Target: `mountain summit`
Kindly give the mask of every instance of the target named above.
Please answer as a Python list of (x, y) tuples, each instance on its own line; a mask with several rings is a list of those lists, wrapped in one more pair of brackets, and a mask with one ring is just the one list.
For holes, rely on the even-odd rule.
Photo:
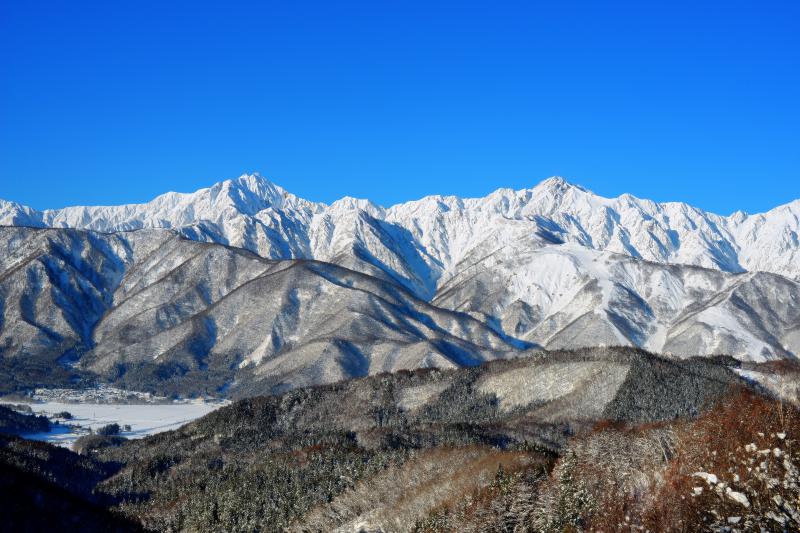
[[(19, 279), (20, 286), (6, 288), (3, 294), (26, 294), (38, 285), (24, 281), (44, 277), (56, 286), (73, 277), (101, 292), (91, 298), (74, 296), (75, 288), (62, 287), (45, 305), (42, 291), (25, 297), (41, 300), (41, 310), (56, 304), (63, 311), (64, 324), (45, 326), (51, 315), (37, 322), (36, 307), (21, 306), (19, 329), (30, 332), (30, 343), (71, 351), (52, 339), (80, 338), (80, 350), (92, 352), (94, 365), (109, 371), (109, 359), (97, 355), (126, 354), (128, 333), (112, 340), (105, 334), (110, 320), (121, 320), (118, 330), (168, 341), (181, 325), (185, 348), (140, 346), (130, 353), (217, 349), (218, 332), (191, 317), (182, 317), (179, 294), (198, 294), (207, 315), (222, 308), (214, 284), (236, 284), (235, 279), (205, 279), (205, 270), (232, 277), (239, 254), (210, 253), (207, 266), (197, 265), (189, 276), (179, 266), (198, 255), (201, 248), (171, 244), (173, 251), (140, 275), (141, 290), (171, 271), (176, 279), (153, 323), (136, 318), (137, 305), (114, 311), (125, 298), (119, 276), (131, 278), (154, 254), (148, 244), (178, 234), (187, 240), (245, 249), (266, 260), (315, 260), (346, 270), (297, 270), (310, 285), (352, 285), (350, 271), (367, 276), (380, 295), (375, 301), (391, 301), (394, 311), (348, 306), (337, 312), (400, 317), (392, 327), (423, 343), (416, 320), (463, 343), (455, 352), (453, 341), (423, 353), (390, 357), (416, 361), (453, 358), (457, 361), (490, 357), (492, 349), (506, 354), (527, 346), (551, 348), (626, 344), (682, 356), (726, 354), (751, 361), (800, 355), (800, 200), (754, 216), (739, 212), (725, 218), (682, 203), (659, 203), (626, 195), (607, 199), (556, 176), (524, 190), (499, 189), (482, 198), (431, 196), (385, 208), (363, 199), (345, 197), (329, 205), (299, 198), (257, 174), (246, 174), (191, 193), (166, 193), (143, 205), (76, 207), (43, 211), (0, 200), (0, 224), (99, 231), (112, 236), (37, 234), (38, 248), (28, 250), (20, 233), (6, 231), (1, 241), (7, 256), (0, 267), (19, 273), (20, 264), (11, 259), (32, 260), (44, 268)], [(225, 351), (225, 359), (256, 367), (291, 349), (308, 334), (286, 328), (312, 304), (286, 288), (288, 300), (246, 349)], [(365, 352), (345, 333), (318, 346), (343, 361), (356, 359), (344, 375), (376, 367), (360, 359)], [(0, 342), (13, 335), (14, 319), (6, 317)], [(444, 315), (418, 314), (425, 303)], [(325, 330), (314, 322), (306, 332)], [(120, 231), (142, 230), (143, 234), (121, 234)], [(340, 303), (354, 297), (346, 290)]]
[(241, 246), (266, 257), (327, 259), (339, 253), (341, 246), (364, 245), (354, 233), (345, 245), (342, 230), (357, 232), (380, 221), (399, 230), (390, 236), (401, 238), (408, 253), (399, 253), (405, 261), (415, 254), (429, 266), (435, 279), (447, 278), (453, 261), (467, 254), (490, 232), (501, 240), (523, 228), (534, 232), (544, 226), (559, 239), (597, 250), (614, 252), (661, 263), (700, 266), (728, 272), (765, 271), (800, 280), (800, 199), (762, 214), (748, 215), (740, 211), (726, 217), (704, 211), (680, 202), (659, 203), (625, 194), (613, 199), (601, 197), (560, 177), (550, 177), (532, 188), (520, 190), (500, 189), (482, 198), (463, 199), (453, 196), (432, 196), (384, 208), (366, 200), (346, 197), (329, 205), (299, 198), (258, 174), (246, 174), (191, 193), (166, 193), (147, 203), (116, 206), (73, 207), (40, 211), (0, 199), (0, 224), (42, 227), (69, 227), (109, 232), (145, 228), (176, 228), (190, 237)]

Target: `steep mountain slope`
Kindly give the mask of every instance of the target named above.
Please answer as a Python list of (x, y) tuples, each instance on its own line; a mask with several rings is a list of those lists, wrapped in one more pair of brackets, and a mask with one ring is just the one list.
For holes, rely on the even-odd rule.
[(0, 250), (4, 251), (0, 265), (0, 353), (4, 366), (12, 365), (19, 380), (26, 375), (22, 367), (59, 369), (63, 364), (78, 374), (87, 372), (128, 387), (183, 393), (248, 390), (271, 391), (403, 368), (460, 366), (517, 354), (523, 344), (506, 339), (472, 317), (432, 307), (396, 285), (336, 265), (311, 261), (270, 261), (240, 249), (189, 241), (170, 231), (152, 230), (105, 234), (74, 230), (0, 228)]
[(799, 353), (798, 333), (800, 326), (800, 284), (778, 275), (760, 272), (733, 275), (710, 269), (662, 264), (634, 259), (629, 256), (592, 250), (575, 244), (553, 244), (538, 238), (502, 245), (491, 235), (455, 268), (458, 273), (442, 286), (432, 302), (438, 306), (470, 313), (517, 337), (537, 343), (547, 348), (572, 348), (590, 345), (632, 345), (683, 356), (698, 354), (728, 354), (744, 360), (759, 360), (790, 357)]
[(613, 199), (603, 198), (559, 178), (551, 178), (528, 190), (500, 189), (481, 199), (433, 196), (383, 209), (369, 201), (345, 198), (330, 205), (306, 201), (291, 194), (258, 175), (245, 175), (190, 194), (167, 193), (146, 204), (105, 207), (75, 207), (39, 212), (11, 202), (0, 202), (0, 224), (87, 228), (105, 232), (150, 227), (182, 228), (188, 237), (241, 246), (269, 258), (310, 258), (326, 260), (355, 251), (367, 256), (367, 261), (391, 272), (420, 291), (430, 290), (440, 277), (447, 278), (453, 267), (483, 239), (488, 228), (506, 242), (538, 225), (546, 227), (561, 240), (656, 262), (700, 266), (730, 272), (765, 270), (795, 279), (800, 278), (800, 199), (762, 214), (747, 215), (739, 211), (725, 218), (678, 202), (658, 203), (625, 195)]
[[(628, 344), (684, 355), (729, 353), (746, 360), (798, 356), (800, 324), (798, 306), (800, 271), (800, 200), (759, 215), (717, 216), (680, 203), (656, 203), (626, 195), (608, 200), (558, 178), (547, 179), (532, 189), (517, 191), (501, 189), (481, 199), (434, 196), (384, 209), (366, 200), (345, 198), (329, 205), (302, 200), (257, 175), (245, 175), (190, 194), (167, 193), (146, 204), (110, 207), (77, 207), (40, 212), (8, 202), (0, 202), (0, 223), (39, 226), (79, 227), (108, 232), (141, 228), (171, 228), (191, 240), (242, 247), (268, 259), (315, 259), (366, 274), (388, 286), (396, 283), (436, 306), (470, 313), (499, 333), (551, 347), (570, 347), (603, 344)], [(108, 307), (102, 298), (93, 303), (96, 309), (74, 320), (93, 323), (97, 310)], [(86, 338), (86, 324), (76, 324), (73, 333)], [(208, 329), (195, 321), (193, 327), (200, 332)]]

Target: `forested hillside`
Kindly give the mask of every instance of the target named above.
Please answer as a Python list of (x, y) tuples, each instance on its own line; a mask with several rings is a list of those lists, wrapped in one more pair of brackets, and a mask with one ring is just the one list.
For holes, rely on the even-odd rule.
[[(678, 531), (687, 524), (715, 524), (736, 516), (745, 524), (767, 523), (775, 517), (791, 525), (793, 500), (797, 495), (795, 432), (798, 428), (797, 412), (789, 404), (771, 398), (765, 388), (739, 377), (743, 372), (781, 378), (796, 387), (796, 369), (760, 367), (743, 370), (730, 359), (671, 360), (633, 349), (596, 349), (552, 354), (548, 357), (494, 362), (468, 369), (404, 371), (242, 400), (178, 429), (135, 441), (97, 436), (78, 443), (83, 455), (38, 445), (22, 445), (12, 438), (4, 441), (3, 463), (33, 479), (52, 484), (88, 505), (115, 513), (114, 517), (152, 530), (299, 531), (470, 531), (562, 531), (566, 528), (614, 530), (634, 525), (650, 528), (670, 514)], [(62, 465), (73, 465), (78, 481)]]

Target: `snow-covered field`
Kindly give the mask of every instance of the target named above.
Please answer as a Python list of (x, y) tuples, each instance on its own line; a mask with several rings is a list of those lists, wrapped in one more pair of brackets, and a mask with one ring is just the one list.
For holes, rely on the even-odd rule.
[(129, 438), (140, 438), (160, 432), (175, 429), (227, 404), (225, 401), (208, 401), (198, 400), (194, 401), (167, 403), (118, 404), (108, 403), (69, 403), (54, 401), (29, 404), (35, 413), (48, 416), (52, 420), (57, 413), (67, 411), (74, 417), (70, 420), (58, 420), (59, 424), (53, 424), (50, 432), (24, 435), (28, 439), (41, 440), (67, 447), (71, 446), (77, 438), (88, 433), (88, 428), (95, 429), (115, 422), (121, 426), (130, 425), (130, 431), (122, 431), (119, 435)]

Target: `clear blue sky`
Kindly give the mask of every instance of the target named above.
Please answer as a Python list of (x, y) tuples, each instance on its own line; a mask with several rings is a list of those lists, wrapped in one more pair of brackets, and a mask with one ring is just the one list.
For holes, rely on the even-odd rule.
[(348, 194), (389, 204), (434, 193), (477, 196), (500, 187), (526, 188), (551, 175), (560, 175), (607, 196), (628, 192), (658, 200), (683, 200), (724, 214), (740, 208), (754, 213), (800, 196), (800, 1), (787, 1), (473, 2), (240, 2), (26, 1), (0, 0), (0, 197), (42, 208), (68, 205), (143, 201), (167, 190), (189, 191), (249, 171), (258, 171), (301, 196), (326, 202)]

